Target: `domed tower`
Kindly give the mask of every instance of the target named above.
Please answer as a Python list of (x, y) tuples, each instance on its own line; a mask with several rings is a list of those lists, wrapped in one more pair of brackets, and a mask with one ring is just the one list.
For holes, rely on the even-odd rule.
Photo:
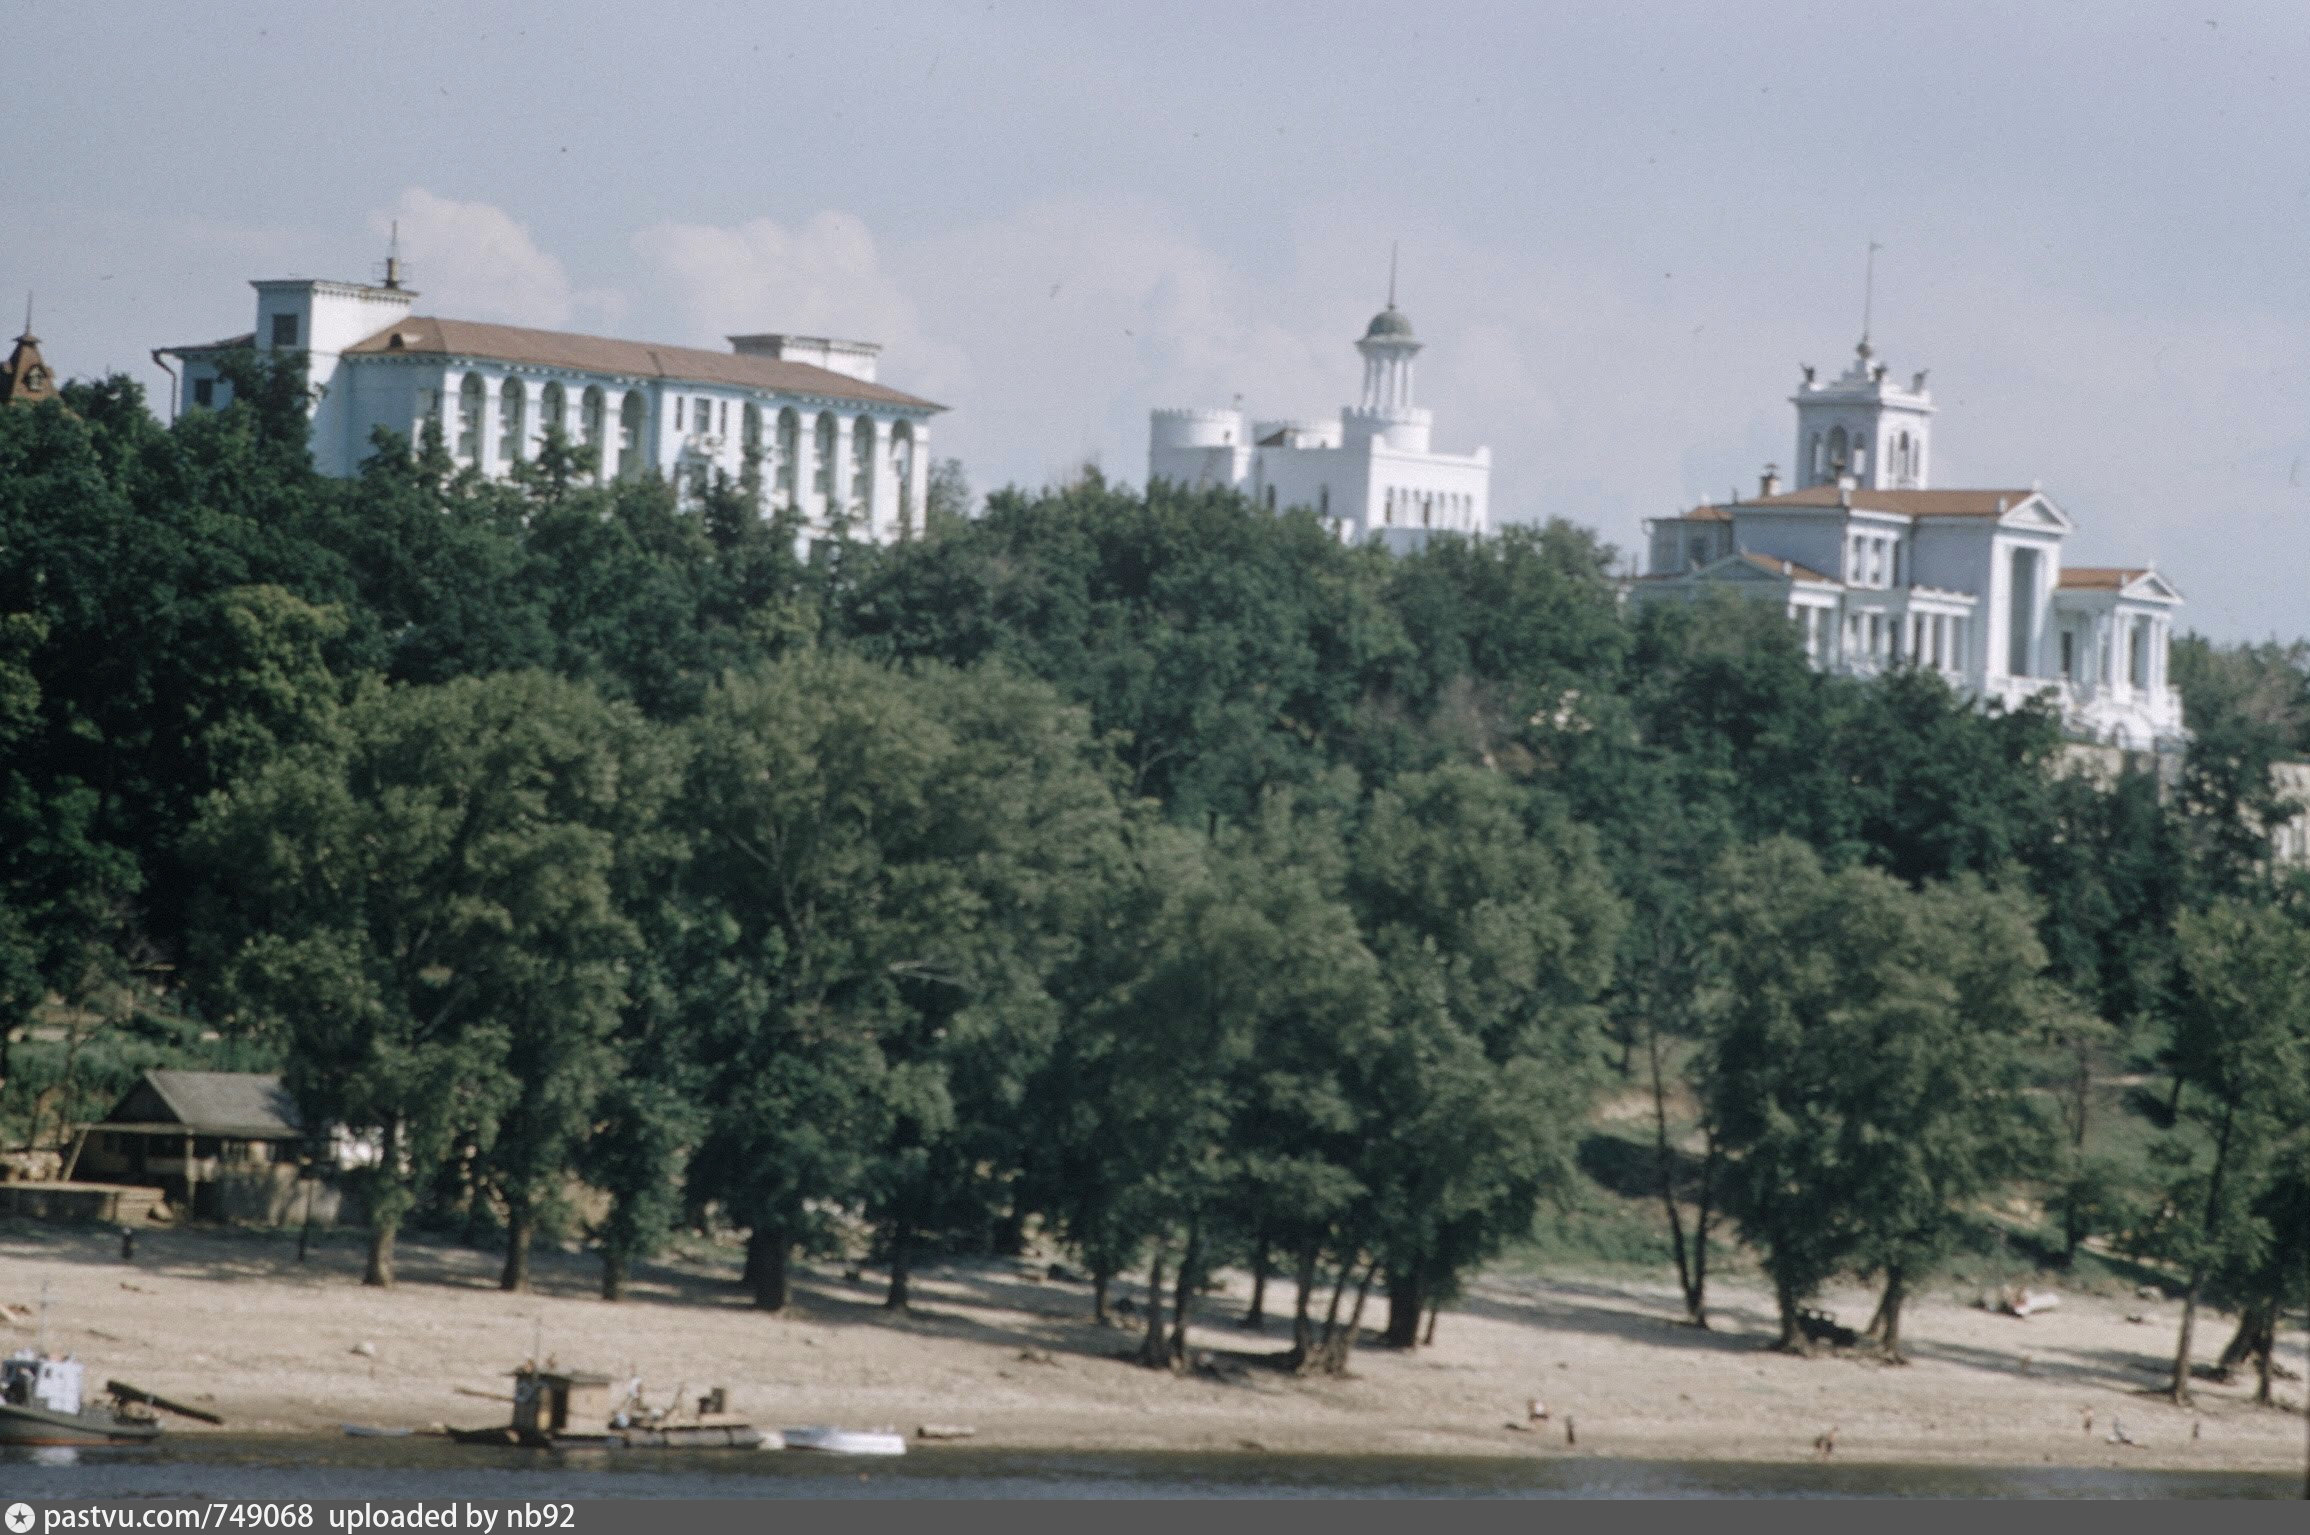
[(1413, 362), (1421, 347), (1409, 318), (1396, 307), (1393, 260), (1387, 306), (1372, 318), (1362, 338), (1354, 344), (1366, 363), (1360, 404), (1343, 415), (1350, 433), (1382, 439), (1389, 447), (1412, 452), (1429, 452), (1433, 415), (1413, 404)]

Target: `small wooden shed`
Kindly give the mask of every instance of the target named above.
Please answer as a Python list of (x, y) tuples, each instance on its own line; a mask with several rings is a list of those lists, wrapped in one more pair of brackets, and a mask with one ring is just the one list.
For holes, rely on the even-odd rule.
[(279, 1220), (287, 1213), (307, 1139), (295, 1103), (274, 1074), (152, 1069), (100, 1120), (83, 1129), (64, 1177), (154, 1187), (197, 1217)]

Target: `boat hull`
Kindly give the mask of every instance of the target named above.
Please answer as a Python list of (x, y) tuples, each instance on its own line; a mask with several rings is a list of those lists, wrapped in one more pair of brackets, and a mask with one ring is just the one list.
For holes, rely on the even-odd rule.
[(656, 1427), (633, 1427), (596, 1434), (523, 1434), (509, 1427), (449, 1430), (449, 1435), (457, 1444), (544, 1449), (616, 1449), (639, 1448), (684, 1449), (755, 1449), (764, 1446), (766, 1436), (759, 1430), (744, 1424), (691, 1424)]
[(0, 1445), (45, 1446), (80, 1446), (148, 1443), (158, 1438), (162, 1430), (156, 1422), (121, 1418), (102, 1412), (61, 1413), (32, 1406), (0, 1403)]

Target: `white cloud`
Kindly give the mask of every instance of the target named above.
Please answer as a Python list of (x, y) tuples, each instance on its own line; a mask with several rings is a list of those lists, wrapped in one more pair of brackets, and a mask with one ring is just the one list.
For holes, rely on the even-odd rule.
[(545, 328), (567, 328), (583, 313), (591, 319), (614, 319), (623, 307), (613, 293), (577, 290), (560, 259), (540, 249), (525, 226), (494, 204), (446, 199), (419, 187), (409, 187), (389, 212), (371, 215), (372, 229), (382, 238), (396, 222), (411, 285), (421, 290), (427, 312)]

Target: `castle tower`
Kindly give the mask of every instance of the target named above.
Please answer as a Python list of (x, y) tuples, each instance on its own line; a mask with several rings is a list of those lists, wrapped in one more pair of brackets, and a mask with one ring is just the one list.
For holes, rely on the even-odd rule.
[(1790, 398), (1798, 413), (1795, 489), (1800, 490), (1848, 478), (1856, 489), (1900, 490), (1929, 488), (1929, 444), (1932, 407), (1923, 370), (1916, 373), (1907, 388), (1888, 382), (1886, 365), (1876, 360), (1865, 334), (1847, 371), (1831, 383), (1819, 383), (1808, 365), (1798, 393)]
[(16, 404), (35, 404), (58, 397), (53, 375), (41, 356), (38, 339), (32, 332), (29, 300), (25, 327), (5, 365), (0, 367), (0, 406)]

